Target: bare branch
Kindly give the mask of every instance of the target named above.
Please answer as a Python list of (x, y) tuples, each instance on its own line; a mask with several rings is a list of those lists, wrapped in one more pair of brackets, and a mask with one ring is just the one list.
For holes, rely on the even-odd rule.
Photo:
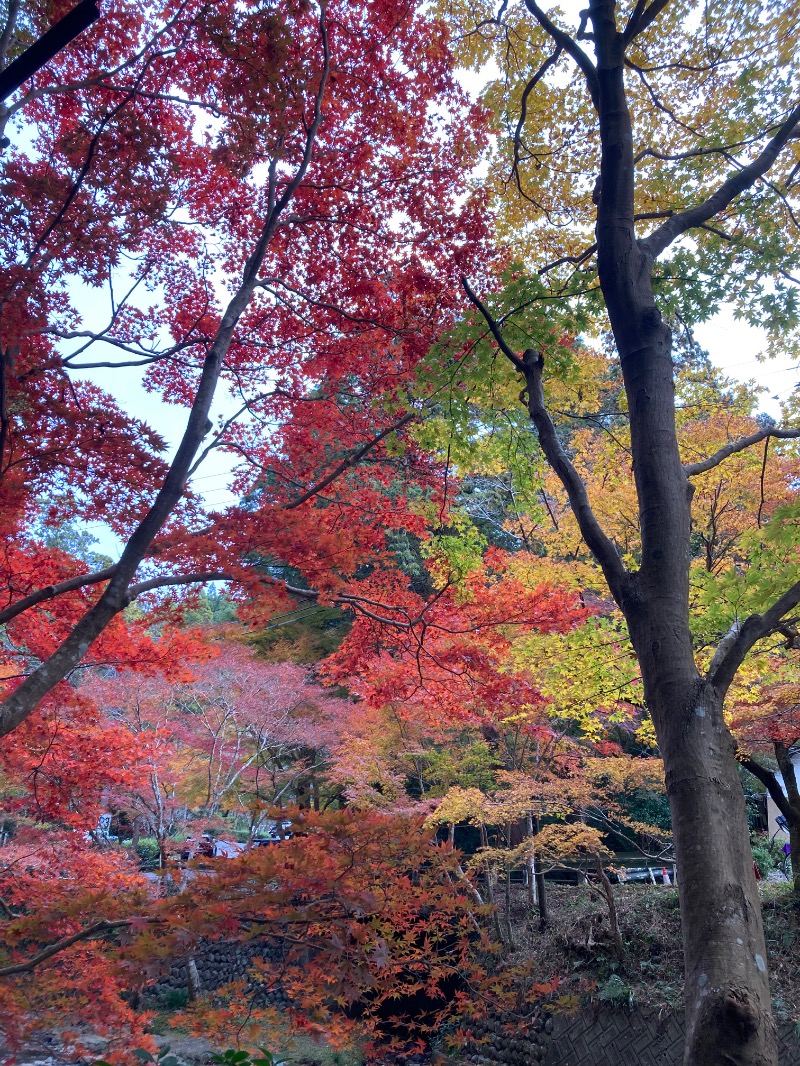
[[(115, 564), (102, 570), (79, 575), (56, 584), (45, 587), (21, 599), (0, 612), (0, 624), (5, 624), (34, 606), (80, 588), (112, 579), (117, 571), (119, 565)], [(205, 571), (178, 575), (157, 576), (131, 586), (125, 592), (125, 606), (146, 592), (165, 587), (203, 583), (216, 580), (225, 581), (236, 580), (231, 574), (221, 571)]]
[[(737, 149), (746, 147), (762, 139), (768, 134), (774, 131), (778, 128), (774, 126), (768, 129), (760, 130), (757, 134), (739, 141), (733, 141), (729, 143), (673, 153), (664, 152), (649, 147), (641, 150), (634, 159), (635, 165), (649, 157), (659, 161), (674, 162), (703, 157), (710, 155), (720, 155), (730, 159), (731, 154)], [(669, 217), (673, 216), (675, 211), (669, 211)], [(633, 68), (640, 72), (639, 68)]]
[(223, 436), (232, 425), (248, 410), (255, 404), (275, 395), (274, 391), (266, 393), (262, 393), (258, 396), (246, 401), (233, 415), (228, 418), (215, 435), (213, 440), (201, 453), (188, 472), (187, 479), (191, 478), (212, 450), (224, 444)]
[(543, 358), (541, 353), (528, 349), (521, 360), (507, 344), (495, 320), (472, 290), (467, 280), (462, 277), (462, 283), (469, 299), (484, 317), (498, 345), (517, 370), (525, 376), (528, 410), (536, 429), (540, 444), (548, 462), (561, 481), (567, 493), (584, 539), (603, 570), (613, 596), (618, 604), (628, 595), (631, 576), (625, 569), (613, 544), (601, 528), (591, 507), (584, 483), (564, 450), (545, 405), (542, 382)]
[(537, 274), (542, 276), (562, 265), (569, 263), (579, 266), (593, 255), (597, 250), (597, 244), (593, 243), (583, 251), (575, 255), (564, 256), (538, 269)]
[(673, 243), (676, 238), (690, 229), (703, 225), (722, 211), (745, 190), (749, 188), (772, 167), (781, 151), (792, 137), (800, 122), (800, 104), (792, 112), (757, 158), (732, 175), (710, 196), (703, 202), (692, 208), (674, 215), (639, 243), (642, 249), (654, 260)]
[(787, 429), (783, 430), (770, 427), (762, 429), (748, 436), (729, 443), (725, 445), (707, 459), (691, 464), (684, 464), (684, 471), (687, 477), (692, 477), (710, 470), (719, 465), (726, 459), (733, 455), (759, 443), (763, 440), (772, 437), (779, 439), (800, 439), (800, 429), (791, 430)]

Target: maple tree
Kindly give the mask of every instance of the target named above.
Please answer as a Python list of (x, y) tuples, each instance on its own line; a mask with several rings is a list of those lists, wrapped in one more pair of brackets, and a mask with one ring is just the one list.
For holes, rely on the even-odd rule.
[(151, 1014), (134, 1010), (119, 996), (155, 976), (168, 958), (191, 955), (201, 942), (236, 939), (282, 945), (282, 952), (256, 954), (249, 976), (257, 988), (280, 988), (289, 1005), (276, 1010), (239, 981), (202, 1001), (174, 1021), (223, 1044), (256, 1037), (268, 1022), (273, 1037), (294, 1027), (321, 1034), (335, 1042), (357, 1033), (379, 1039), (382, 1047), (416, 1047), (445, 1018), (457, 1017), (466, 1007), (468, 982), (484, 976), (476, 951), (474, 904), (460, 886), (453, 849), (436, 844), (419, 820), (347, 811), (323, 814), (288, 810), (295, 838), (232, 858), (194, 867), (181, 892), (159, 900), (121, 852), (89, 850), (82, 842), (20, 839), (6, 852), (2, 875), (4, 947), (0, 959), (0, 991), (9, 1046), (34, 1047), (38, 1035), (59, 1033), (63, 1053), (79, 1059), (87, 1030), (111, 1038), (105, 1056), (121, 1066), (134, 1046), (156, 1049), (146, 1030)]
[(123, 850), (99, 847), (95, 831), (110, 794), (137, 788), (148, 769), (148, 740), (109, 720), (84, 689), (65, 690), (32, 715), (7, 740), (0, 754), (5, 836), (0, 857), (0, 997), (3, 1005), (5, 1052), (13, 1056), (20, 1048), (44, 1050), (55, 1032), (76, 1059), (81, 1056), (86, 1030), (113, 1038), (119, 1048), (152, 1045), (146, 1031), (149, 1016), (135, 1011), (119, 994), (127, 985), (126, 969), (113, 948), (113, 938), (130, 930), (149, 913), (150, 889), (135, 864)]
[[(289, 1023), (336, 1039), (353, 1030), (377, 1034), (383, 1047), (415, 1041), (447, 1017), (457, 1016), (467, 1003), (469, 979), (481, 980), (481, 968), (474, 951), (474, 902), (459, 886), (452, 849), (435, 843), (419, 819), (397, 818), (383, 812), (344, 811), (319, 814), (310, 810), (291, 814), (295, 838), (221, 865), (215, 872), (201, 872), (169, 906), (171, 932), (194, 940), (202, 936), (217, 937), (240, 928), (248, 937), (276, 938), (286, 945), (282, 961), (256, 960), (254, 973), (263, 980), (279, 980), (291, 1006), (281, 1014), (249, 1003), (245, 1013), (245, 1025), (269, 1019), (279, 1032)], [(211, 1002), (193, 1011), (196, 1031), (207, 1032), (216, 1025), (223, 1034), (240, 1005), (235, 987), (230, 1005), (219, 1013)]]
[[(625, 12), (610, 0), (593, 0), (572, 34), (537, 3), (440, 3), (444, 22), (404, 1), (204, 5), (191, 2), (157, 8), (119, 5), (28, 86), (1, 118), (19, 144), (3, 154), (4, 257), (0, 266), (0, 560), (5, 586), (0, 735), (11, 735), (11, 771), (37, 786), (25, 791), (53, 814), (65, 796), (89, 810), (70, 752), (89, 758), (94, 711), (65, 679), (77, 666), (133, 665), (156, 674), (169, 647), (177, 660), (201, 654), (192, 635), (151, 630), (172, 616), (166, 590), (217, 578), (233, 582), (245, 624), (298, 602), (345, 607), (357, 620), (327, 670), (363, 697), (371, 716), (400, 703), (417, 722), (470, 721), (496, 725), (552, 699), (588, 738), (603, 715), (652, 716), (672, 805), (686, 946), (687, 1062), (774, 1063), (763, 937), (732, 739), (722, 713), (726, 692), (750, 650), (783, 623), (800, 601), (794, 530), (788, 452), (773, 448), (800, 430), (758, 424), (745, 396), (695, 420), (676, 412), (673, 326), (691, 327), (727, 297), (776, 344), (793, 344), (798, 49), (789, 5), (687, 9), (671, 0), (638, 0)], [(75, 373), (105, 366), (144, 365), (147, 386), (189, 414), (173, 460), (160, 437)], [(468, 473), (475, 486), (523, 484), (499, 533), (561, 559), (536, 581), (537, 564), (489, 549), (453, 502)], [(54, 527), (68, 518), (105, 521), (126, 543), (119, 563), (95, 569), (35, 533), (38, 516)], [(404, 802), (403, 774), (373, 756), (372, 738), (339, 753), (338, 782), (353, 795)], [(216, 515), (186, 486), (215, 446), (241, 457), (233, 485), (242, 502)], [(496, 138), (487, 140), (485, 109), (470, 105), (454, 81), (449, 40), (476, 66), (493, 57), (503, 73), (484, 98), (496, 117)], [(0, 48), (3, 63), (61, 7), (9, 5)], [(576, 692), (580, 658), (595, 640), (615, 650), (615, 671), (597, 654), (585, 663), (615, 694), (600, 705)], [(207, 751), (207, 802), (213, 808), (245, 771)], [(604, 597), (608, 588), (618, 611), (576, 630), (588, 613), (576, 595)], [(84, 311), (76, 286), (108, 293), (108, 317), (99, 324)], [(212, 400), (221, 383), (239, 409), (209, 436)], [(469, 193), (468, 172), (485, 145), (495, 153), (483, 191)], [(415, 540), (428, 542), (416, 577), (390, 567)], [(575, 337), (611, 326), (608, 353), (589, 352)], [(235, 721), (211, 714), (207, 737), (242, 739)], [(507, 249), (501, 278), (486, 247), (490, 221)], [(499, 371), (485, 328), (523, 380)], [(624, 616), (641, 675), (641, 695), (618, 619)], [(111, 788), (126, 785), (112, 759), (104, 771)], [(476, 315), (462, 322), (461, 278)], [(123, 611), (140, 596), (148, 610), (137, 618)], [(249, 907), (245, 877), (231, 898)], [(503, 288), (488, 307), (480, 291)]]
[[(800, 603), (800, 583), (785, 569), (775, 595), (749, 616), (734, 612), (712, 655), (697, 657), (690, 621), (691, 504), (696, 480), (763, 441), (800, 436), (795, 426), (761, 426), (739, 437), (734, 424), (717, 447), (709, 435), (707, 453), (693, 461), (682, 457), (675, 408), (673, 326), (696, 324), (728, 298), (749, 320), (767, 328), (773, 348), (795, 344), (797, 322), (792, 264), (797, 249), (796, 204), (798, 123), (796, 22), (790, 5), (716, 5), (699, 10), (662, 0), (623, 5), (610, 0), (594, 0), (570, 25), (564, 15), (529, 0), (506, 5), (442, 3), (461, 32), (463, 58), (479, 66), (491, 57), (502, 72), (483, 97), (495, 112), (498, 136), (490, 173), (500, 233), (522, 262), (504, 297), (487, 307), (479, 290), (491, 282), (476, 271), (464, 283), (478, 320), (524, 382), (522, 398), (542, 451), (569, 500), (575, 523), (627, 624), (665, 766), (678, 865), (686, 961), (687, 1063), (775, 1063), (775, 1050), (762, 927), (734, 745), (722, 711), (726, 692), (750, 649)], [(592, 497), (580, 469), (559, 436), (557, 408), (546, 390), (565, 362), (559, 336), (579, 316), (612, 333), (614, 368), (622, 379), (635, 496), (624, 490), (637, 531), (630, 555), (606, 526), (605, 506)], [(571, 304), (566, 318), (558, 313), (559, 302)]]
[(57, 835), (32, 828), (18, 833), (13, 842), (4, 846), (0, 886), (2, 901), (2, 947), (0, 951), (0, 999), (3, 1005), (5, 1050), (11, 1055), (22, 1049), (51, 1053), (54, 1033), (60, 1035), (65, 1052), (77, 1060), (88, 1053), (82, 1042), (88, 1031), (110, 1038), (114, 1063), (126, 1062), (125, 1051), (136, 1046), (156, 1049), (147, 1031), (149, 1014), (133, 1010), (119, 992), (129, 986), (130, 973), (119, 953), (117, 936), (129, 934), (146, 922), (152, 902), (146, 881), (124, 853), (89, 847), (81, 834)]
[[(582, 841), (591, 841), (598, 856), (608, 854), (599, 838), (618, 823), (631, 824), (616, 798), (646, 783), (659, 789), (662, 767), (656, 758), (630, 759), (607, 735), (620, 721), (633, 731), (637, 723), (637, 712), (617, 694), (609, 706), (601, 688), (592, 688), (586, 669), (586, 649), (597, 639), (596, 619), (571, 588), (555, 593), (557, 564), (521, 553), (511, 556), (487, 545), (472, 526), (457, 515), (450, 533), (440, 532), (424, 545), (430, 579), (440, 586), (440, 599), (425, 613), (425, 635), (387, 626), (370, 618), (357, 618), (338, 650), (321, 667), (326, 675), (347, 684), (361, 701), (333, 754), (330, 777), (340, 784), (348, 801), (364, 809), (431, 810), (428, 824), (448, 828), (451, 844), (457, 825), (474, 825), (480, 833), (480, 846), (460, 875), (478, 903), (498, 904), (503, 893), (504, 921), (498, 909), (491, 916), (497, 941), (514, 945), (510, 899), (512, 870), (524, 869), (532, 908), (538, 906), (543, 924), (548, 917), (538, 836), (542, 819), (559, 823), (547, 827), (547, 863), (576, 858), (575, 833), (565, 822), (592, 816), (601, 825), (587, 828)], [(608, 784), (591, 765), (604, 762)], [(632, 843), (648, 826), (631, 827)], [(628, 770), (611, 772), (615, 760)]]
[[(2, 617), (23, 666), (4, 685), (0, 732), (10, 733), (78, 663), (95, 661), (101, 636), (123, 628), (118, 616), (136, 597), (216, 577), (236, 581), (261, 612), (287, 600), (285, 573), (253, 565), (274, 560), (300, 571), (306, 597), (329, 596), (379, 551), (392, 527), (424, 528), (423, 505), (435, 507), (431, 461), (400, 437), (418, 412), (408, 386), (414, 367), (458, 308), (458, 264), (478, 254), (486, 233), (478, 196), (463, 196), (465, 174), (482, 141), (482, 111), (470, 104), (453, 79), (445, 31), (407, 2), (225, 6), (211, 11), (202, 3), (145, 7), (120, 4), (33, 79), (3, 113), (4, 128), (18, 142), (3, 153), (3, 227), (10, 235), (2, 263), (1, 424), (5, 603)], [(79, 374), (98, 367), (145, 366), (146, 386), (187, 411), (185, 431), (173, 459), (164, 459), (164, 440)], [(38, 501), (56, 486), (63, 492), (46, 510), (46, 522), (103, 519), (126, 545), (118, 562), (95, 572), (60, 555), (54, 562), (29, 528)], [(210, 449), (226, 448), (243, 459), (232, 486), (244, 501), (223, 514), (207, 515), (187, 484)], [(2, 39), (5, 60), (60, 7), (11, 5)], [(235, 397), (238, 413), (222, 421), (208, 443), (210, 408), (219, 383)], [(347, 476), (365, 456), (372, 463), (369, 481)], [(46, 647), (26, 643), (30, 629), (47, 632)], [(107, 320), (94, 315), (104, 291), (109, 299)], [(408, 486), (418, 483), (419, 506), (411, 506)]]
[[(454, 872), (455, 856), (433, 847), (418, 818), (350, 811), (317, 815), (311, 809), (282, 811), (269, 803), (301, 795), (310, 770), (321, 774), (321, 755), (341, 733), (349, 704), (308, 683), (305, 671), (295, 666), (258, 663), (242, 645), (221, 644), (218, 653), (162, 679), (130, 672), (91, 678), (77, 690), (73, 702), (40, 741), (45, 725), (33, 714), (11, 737), (15, 744), (5, 750), (3, 785), (17, 824), (0, 857), (0, 995), (3, 999), (7, 1048), (30, 1047), (56, 1032), (64, 1055), (80, 1058), (87, 1033), (109, 1038), (107, 1060), (123, 1063), (132, 1047), (152, 1048), (148, 1011), (132, 1007), (131, 993), (155, 976), (168, 958), (190, 956), (201, 941), (273, 935), (288, 948), (278, 963), (256, 965), (255, 981), (291, 992), (292, 1008), (280, 1023), (321, 1028), (331, 1039), (344, 1038), (354, 1027), (385, 1042), (419, 1040), (443, 1014), (461, 1010), (462, 996), (446, 995), (437, 985), (481, 973), (463, 929), (474, 933), (474, 917)], [(178, 870), (169, 860), (175, 849), (171, 834), (185, 826), (188, 806), (193, 805), (192, 832), (208, 823), (209, 787), (213, 806), (235, 791), (233, 808), (245, 811), (255, 834), (267, 818), (292, 819), (295, 840)], [(143, 815), (157, 836), (163, 875), (144, 881), (133, 855), (85, 832), (109, 802)], [(237, 985), (198, 1005), (190, 1022), (227, 1045), (242, 1003), (251, 1028), (276, 1023), (274, 1008), (260, 1009), (249, 990)], [(424, 1005), (431, 1017), (405, 1017)], [(313, 766), (307, 760), (312, 745), (317, 753)], [(350, 1011), (367, 989), (368, 999)], [(405, 996), (394, 1005), (400, 984)]]
[[(267, 813), (280, 804), (298, 799), (302, 792), (312, 790), (318, 806), (320, 775), (324, 773), (327, 751), (338, 738), (349, 717), (350, 704), (309, 682), (305, 669), (289, 664), (264, 664), (245, 647), (228, 641), (209, 646), (206, 660), (194, 663), (182, 678), (149, 678), (135, 671), (94, 679), (84, 687), (108, 719), (130, 731), (143, 744), (148, 767), (146, 790), (127, 793), (133, 815), (143, 817), (153, 831), (163, 855), (181, 810), (211, 820), (224, 809), (247, 815), (251, 836), (257, 836)], [(126, 795), (117, 788), (117, 795), (123, 803)]]

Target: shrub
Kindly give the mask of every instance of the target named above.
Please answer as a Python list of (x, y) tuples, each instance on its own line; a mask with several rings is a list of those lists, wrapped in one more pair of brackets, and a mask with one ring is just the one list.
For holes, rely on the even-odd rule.
[(598, 999), (614, 1006), (633, 1006), (633, 991), (629, 984), (617, 974), (613, 974), (598, 988)]
[(769, 872), (775, 868), (776, 862), (771, 850), (769, 838), (767, 834), (753, 834), (751, 837), (751, 848), (754, 861), (762, 878), (766, 877)]
[(139, 840), (136, 850), (142, 868), (155, 868), (159, 866), (160, 851), (157, 839), (152, 837), (144, 837)]
[(167, 1011), (175, 1011), (184, 1009), (188, 1004), (188, 993), (187, 989), (181, 988), (169, 988), (159, 994), (157, 1000), (157, 1004), (160, 1009)]

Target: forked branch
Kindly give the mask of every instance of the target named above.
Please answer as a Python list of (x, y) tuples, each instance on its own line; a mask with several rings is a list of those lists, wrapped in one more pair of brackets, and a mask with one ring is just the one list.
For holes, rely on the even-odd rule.
[(520, 101), (520, 113), (513, 139), (513, 154), (512, 175), (515, 179), (517, 186), (521, 191), (520, 159), (522, 150), (522, 137), (527, 116), (529, 98), (536, 86), (548, 71), (556, 64), (563, 50), (559, 44), (527, 82)]
[(623, 41), (626, 46), (647, 28), (661, 13), (669, 4), (671, 0), (654, 0), (648, 6), (645, 0), (639, 0), (623, 32)]
[(469, 300), (482, 316), (500, 349), (523, 376), (526, 372), (525, 364), (506, 342), (496, 321), (487, 308), (480, 299), (473, 291), (467, 278), (462, 278), (462, 285)]
[(400, 430), (417, 416), (417, 411), (410, 411), (396, 422), (388, 426), (362, 445), (339, 463), (332, 471), (294, 500), (284, 505), (286, 510), (291, 510), (300, 506), (322, 491), (349, 469), (354, 466), (391, 433)]

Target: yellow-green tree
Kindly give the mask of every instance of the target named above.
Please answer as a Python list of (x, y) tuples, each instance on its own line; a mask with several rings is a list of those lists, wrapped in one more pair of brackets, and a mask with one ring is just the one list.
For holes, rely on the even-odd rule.
[[(798, 322), (794, 268), (798, 247), (796, 200), (800, 167), (800, 57), (796, 6), (791, 3), (686, 3), (675, 0), (593, 0), (572, 18), (532, 0), (494, 4), (453, 0), (442, 5), (453, 20), (468, 63), (496, 62), (501, 74), (485, 94), (499, 133), (487, 178), (497, 210), (498, 232), (521, 265), (507, 276), (504, 296), (489, 306), (481, 297), (489, 278), (464, 279), (478, 320), (519, 376), (507, 393), (519, 388), (541, 451), (567, 497), (573, 520), (628, 628), (665, 765), (679, 872), (685, 949), (688, 1064), (773, 1064), (776, 1057), (759, 901), (753, 877), (744, 802), (735, 759), (736, 746), (722, 714), (726, 693), (752, 647), (778, 627), (800, 602), (800, 584), (790, 568), (769, 578), (772, 595), (748, 615), (733, 613), (727, 630), (714, 633), (715, 646), (698, 652), (691, 622), (692, 496), (702, 496), (713, 475), (768, 440), (798, 437), (800, 430), (731, 420), (696, 439), (688, 456), (676, 405), (674, 333), (707, 317), (724, 299), (767, 330), (771, 347), (796, 347)], [(564, 364), (561, 333), (582, 315), (611, 332), (613, 369), (623, 387), (627, 431), (621, 442), (632, 483), (617, 466), (604, 496), (591, 491), (597, 471), (584, 469), (558, 426), (564, 416), (553, 402), (550, 375)], [(635, 526), (625, 546), (615, 537), (612, 494)], [(707, 573), (719, 569), (718, 536), (706, 522)], [(502, 374), (484, 353), (482, 373)]]

